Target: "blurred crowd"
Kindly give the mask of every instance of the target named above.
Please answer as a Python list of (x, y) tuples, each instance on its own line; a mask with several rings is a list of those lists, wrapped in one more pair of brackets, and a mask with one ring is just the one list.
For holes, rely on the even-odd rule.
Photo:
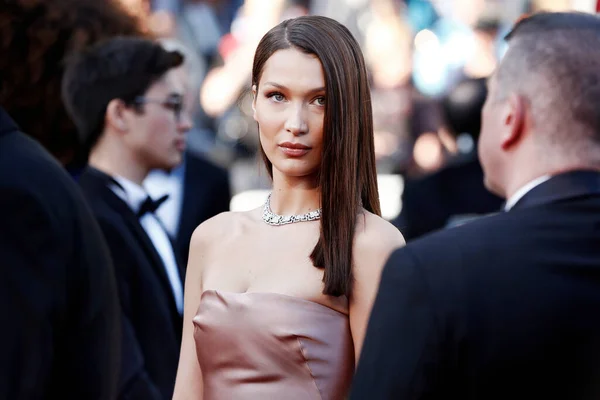
[[(471, 151), (474, 143), (465, 138), (458, 140), (448, 130), (438, 101), (464, 79), (488, 77), (504, 49), (502, 36), (520, 15), (540, 9), (568, 7), (568, 2), (463, 0), (451, 1), (407, 0), (275, 0), (266, 2), (257, 0), (157, 0), (149, 4), (140, 0), (123, 0), (138, 15), (144, 15), (144, 25), (157, 35), (175, 38), (195, 54), (195, 81), (199, 86), (199, 109), (196, 130), (189, 140), (201, 151), (209, 152), (220, 162), (236, 171), (254, 165), (258, 146), (256, 126), (250, 113), (249, 78), (252, 54), (257, 42), (268, 29), (284, 19), (306, 14), (326, 15), (338, 20), (350, 28), (363, 47), (371, 75), (378, 169), (381, 174), (398, 174), (415, 178), (442, 168), (456, 153)], [(264, 177), (243, 175), (243, 179), (234, 179), (234, 193), (268, 185)]]
[[(79, 144), (75, 129), (64, 111), (59, 93), (61, 68), (66, 54), (112, 35), (140, 35), (159, 38), (165, 46), (185, 54), (190, 109), (193, 115), (193, 126), (187, 137), (189, 151), (204, 157), (228, 170), (233, 201), (230, 205), (235, 209), (248, 209), (261, 203), (271, 182), (259, 165), (257, 127), (251, 112), (250, 72), (254, 50), (263, 33), (282, 20), (305, 14), (327, 15), (347, 25), (363, 48), (370, 74), (374, 117), (376, 152), (384, 218), (399, 219), (396, 224), (403, 230), (411, 230), (404, 216), (399, 216), (403, 203), (400, 197), (407, 182), (428, 176), (466, 158), (476, 158), (477, 121), (464, 121), (465, 126), (452, 126), (450, 119), (462, 118), (445, 114), (443, 102), (461, 82), (485, 78), (490, 75), (504, 50), (503, 35), (519, 16), (542, 9), (558, 10), (572, 8), (583, 1), (557, 0), (456, 0), (452, 1), (418, 0), (111, 0), (115, 7), (107, 7), (91, 1), (64, 0), (49, 2), (31, 0), (8, 2), (1, 15), (2, 52), (22, 41), (28, 45), (0, 60), (0, 69), (10, 70), (11, 82), (2, 82), (1, 99), (12, 99), (5, 107), (23, 129), (38, 139), (75, 175), (85, 163), (88, 154)], [(30, 10), (40, 8), (34, 21)], [(441, 193), (442, 197), (453, 196), (451, 191)], [(258, 197), (250, 196), (258, 190)]]
[[(592, 6), (584, 2), (531, 0), (506, 1), (500, 0), (273, 0), (268, 2), (257, 0), (157, 0), (151, 3), (132, 0), (126, 1), (137, 15), (143, 15), (146, 29), (162, 37), (175, 38), (193, 54), (199, 106), (194, 130), (189, 136), (189, 145), (230, 169), (233, 196), (263, 190), (258, 197), (240, 196), (232, 204), (234, 209), (248, 209), (261, 204), (271, 182), (259, 166), (257, 126), (252, 117), (249, 81), (251, 61), (256, 44), (267, 30), (282, 20), (296, 16), (310, 14), (326, 15), (341, 22), (351, 30), (363, 48), (370, 74), (374, 119), (376, 152), (383, 216), (394, 222), (409, 239), (475, 215), (499, 210), (500, 200), (488, 194), (483, 187), (476, 149), (480, 121), (479, 116), (485, 95), (484, 81), (494, 70), (505, 49), (503, 36), (520, 16), (542, 10), (558, 10)], [(466, 81), (480, 82), (458, 93), (452, 93)], [(462, 171), (437, 174), (449, 168)], [(424, 226), (414, 227), (412, 221)]]

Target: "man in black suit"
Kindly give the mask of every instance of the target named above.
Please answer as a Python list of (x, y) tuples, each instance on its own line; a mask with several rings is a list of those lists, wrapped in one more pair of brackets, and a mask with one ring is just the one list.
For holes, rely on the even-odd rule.
[[(485, 187), (483, 181), (483, 172), (475, 150), (469, 150), (450, 160), (448, 164), (440, 170), (423, 178), (406, 180), (402, 198), (402, 212), (393, 222), (400, 230), (408, 242), (425, 234), (487, 214), (500, 211), (502, 199), (489, 192)], [(459, 83), (441, 102), (445, 124), (448, 130), (456, 139), (460, 137), (470, 140), (476, 145), (480, 133), (481, 113), (487, 93), (485, 78), (467, 79)]]
[(116, 284), (109, 254), (100, 230), (76, 185), (59, 164), (36, 142), (23, 134), (9, 116), (0, 107), (0, 246), (0, 399), (87, 399), (110, 400), (115, 398), (119, 357), (119, 309)]
[(163, 199), (151, 199), (142, 184), (149, 171), (156, 168), (171, 169), (181, 162), (185, 144), (185, 133), (190, 127), (190, 119), (183, 107), (183, 84), (173, 71), (184, 61), (180, 53), (167, 51), (155, 42), (143, 39), (117, 38), (87, 49), (69, 62), (63, 81), (63, 99), (86, 144), (91, 148), (88, 168), (81, 174), (80, 184), (106, 237), (114, 262), (123, 313), (123, 353), (120, 382), (120, 397), (128, 399), (171, 399), (173, 391), (180, 347), (183, 298), (182, 272), (169, 236), (154, 213)]
[(421, 238), (394, 252), (384, 268), (350, 399), (600, 399), (600, 212), (600, 20), (596, 15), (569, 13), (541, 13), (520, 21), (508, 36), (509, 48), (494, 76), (490, 79), (479, 147), (487, 188), (508, 199), (505, 212)]

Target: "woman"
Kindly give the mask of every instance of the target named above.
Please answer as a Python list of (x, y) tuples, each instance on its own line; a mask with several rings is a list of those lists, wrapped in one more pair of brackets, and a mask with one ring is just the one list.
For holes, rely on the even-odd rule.
[(200, 225), (193, 235), (186, 281), (183, 342), (174, 399), (341, 399), (346, 394), (361, 347), (382, 266), (390, 252), (404, 243), (402, 236), (393, 226), (379, 217), (370, 97), (365, 66), (358, 44), (346, 28), (327, 17), (309, 16), (285, 21), (267, 33), (257, 47), (252, 72), (254, 118), (258, 123), (264, 161), (273, 182), (273, 191), (262, 208), (243, 213), (224, 213)]

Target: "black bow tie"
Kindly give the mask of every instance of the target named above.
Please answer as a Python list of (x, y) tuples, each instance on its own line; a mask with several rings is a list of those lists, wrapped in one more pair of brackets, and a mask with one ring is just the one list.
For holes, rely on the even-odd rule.
[(160, 206), (163, 203), (168, 199), (169, 195), (165, 195), (154, 201), (149, 195), (144, 201), (139, 208), (137, 215), (139, 219), (147, 213), (154, 213)]

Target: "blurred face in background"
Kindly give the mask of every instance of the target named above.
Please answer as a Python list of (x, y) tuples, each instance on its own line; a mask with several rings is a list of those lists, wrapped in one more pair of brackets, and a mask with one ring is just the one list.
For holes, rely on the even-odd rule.
[(192, 79), (190, 71), (190, 67), (185, 64), (173, 70), (175, 77), (178, 81), (182, 83), (182, 88), (184, 97), (184, 101), (183, 110), (189, 116), (193, 118), (199, 106), (199, 89), (194, 87), (192, 84)]
[(321, 164), (325, 107), (325, 80), (321, 62), (316, 56), (304, 53), (294, 48), (276, 51), (265, 63), (258, 86), (253, 88), (254, 96), (253, 106), (254, 112), (254, 119), (258, 122), (260, 139), (263, 150), (273, 166), (273, 176), (280, 174), (290, 177), (303, 177), (316, 176)]
[(155, 82), (139, 100), (136, 106), (138, 110), (130, 110), (128, 117), (128, 132), (124, 136), (124, 142), (137, 157), (139, 162), (145, 165), (149, 170), (154, 169), (170, 170), (182, 162), (185, 148), (185, 133), (192, 127), (191, 118), (185, 104), (185, 86), (180, 73), (176, 70), (170, 70), (159, 81)]

